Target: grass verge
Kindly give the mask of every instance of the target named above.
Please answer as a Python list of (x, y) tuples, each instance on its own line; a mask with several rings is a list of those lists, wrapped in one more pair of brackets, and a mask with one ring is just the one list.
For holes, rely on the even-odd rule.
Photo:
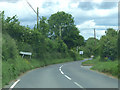
[(118, 60), (113, 61), (109, 61), (103, 62), (99, 61), (100, 57), (97, 57), (92, 60), (89, 60), (82, 63), (82, 65), (92, 65), (93, 67), (92, 66), (91, 70), (95, 70), (99, 72), (102, 72), (108, 75), (111, 75), (115, 77), (118, 77), (118, 75), (120, 72), (118, 70)]

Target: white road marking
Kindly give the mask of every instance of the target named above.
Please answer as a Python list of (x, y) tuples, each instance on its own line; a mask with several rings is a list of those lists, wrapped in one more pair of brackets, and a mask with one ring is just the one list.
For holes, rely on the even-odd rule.
[(59, 67), (61, 68), (60, 69), (64, 66), (63, 65)]
[(63, 74), (64, 74), (62, 71), (60, 72)]
[(61, 74), (64, 74), (61, 69), (60, 67), (59, 71), (60, 69)]
[[(65, 75), (61, 69), (62, 69), (63, 65), (59, 67), (59, 70), (67, 79), (72, 80), (69, 76)], [(74, 84), (81, 88), (83, 88), (85, 90), (83, 86), (82, 86), (76, 82), (74, 82)]]
[(19, 78), (10, 88), (9, 90), (13, 90), (11, 89), (14, 88), (16, 84), (21, 80)]
[(66, 75), (63, 75), (70, 80), (72, 79)]
[(58, 69), (61, 71), (61, 68)]
[(73, 83), (76, 84), (78, 87), (83, 88), (81, 85), (76, 82)]

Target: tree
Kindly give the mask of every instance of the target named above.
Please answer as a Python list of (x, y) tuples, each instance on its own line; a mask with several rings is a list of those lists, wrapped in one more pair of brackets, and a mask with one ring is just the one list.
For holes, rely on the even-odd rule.
[(58, 12), (54, 14), (51, 15), (48, 21), (50, 32), (50, 34), (56, 37), (60, 36), (60, 31), (62, 30), (63, 32), (66, 28), (70, 28), (67, 26), (71, 26), (74, 25), (74, 21), (72, 15), (64, 12), (62, 11), (63, 12)]
[(40, 20), (39, 27), (38, 26), (38, 31), (41, 32), (42, 35), (46, 37), (48, 37), (49, 28), (48, 25), (47, 18), (46, 17), (42, 17)]
[(78, 29), (74, 24), (74, 19), (71, 14), (66, 13), (62, 11), (63, 12), (58, 12), (54, 14), (51, 15), (48, 21), (50, 33), (50, 35), (53, 39), (58, 38), (62, 39), (66, 44), (68, 47), (70, 49), (77, 46), (82, 44), (84, 40), (83, 40), (84, 38), (78, 34), (80, 33)]
[(88, 57), (91, 57), (89, 56), (94, 55), (95, 56), (99, 54), (99, 40), (91, 37), (92, 38), (88, 38), (84, 47), (83, 45), (81, 48), (84, 52), (84, 55)]
[(107, 28), (106, 35), (102, 36), (100, 40), (100, 53), (101, 61), (104, 61), (108, 59), (113, 60), (115, 60), (117, 57), (117, 31), (113, 30), (115, 29), (110, 28), (108, 30)]

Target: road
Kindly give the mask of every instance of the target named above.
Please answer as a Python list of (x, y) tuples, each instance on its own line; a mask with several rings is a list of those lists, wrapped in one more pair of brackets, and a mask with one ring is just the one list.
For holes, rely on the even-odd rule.
[(52, 65), (37, 69), (31, 71), (27, 73), (20, 77), (19, 76), (19, 80), (14, 87), (15, 88), (118, 88), (118, 80), (116, 79), (105, 75), (94, 71), (89, 70), (88, 68), (81, 65), (81, 62), (85, 61), (84, 59), (83, 61), (67, 62), (69, 63), (58, 64)]

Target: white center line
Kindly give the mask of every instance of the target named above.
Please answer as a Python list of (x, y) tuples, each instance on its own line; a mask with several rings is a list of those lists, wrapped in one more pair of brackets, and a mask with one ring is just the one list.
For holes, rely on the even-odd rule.
[(62, 74), (64, 74), (61, 69), (62, 68), (59, 69)]
[(66, 75), (63, 75), (70, 80), (72, 79)]
[(13, 90), (11, 89), (14, 88), (16, 84), (21, 80), (19, 78), (10, 88), (9, 90)]
[(60, 69), (64, 66), (63, 65), (59, 67), (61, 68)]
[[(59, 67), (59, 70), (67, 79), (72, 80), (69, 76), (65, 75), (61, 69), (62, 69), (63, 65)], [(76, 82), (73, 81), (74, 84), (81, 88), (83, 88), (83, 90), (85, 90), (83, 86), (82, 86)]]
[(83, 88), (83, 87), (76, 82), (73, 83), (76, 84), (78, 87)]

